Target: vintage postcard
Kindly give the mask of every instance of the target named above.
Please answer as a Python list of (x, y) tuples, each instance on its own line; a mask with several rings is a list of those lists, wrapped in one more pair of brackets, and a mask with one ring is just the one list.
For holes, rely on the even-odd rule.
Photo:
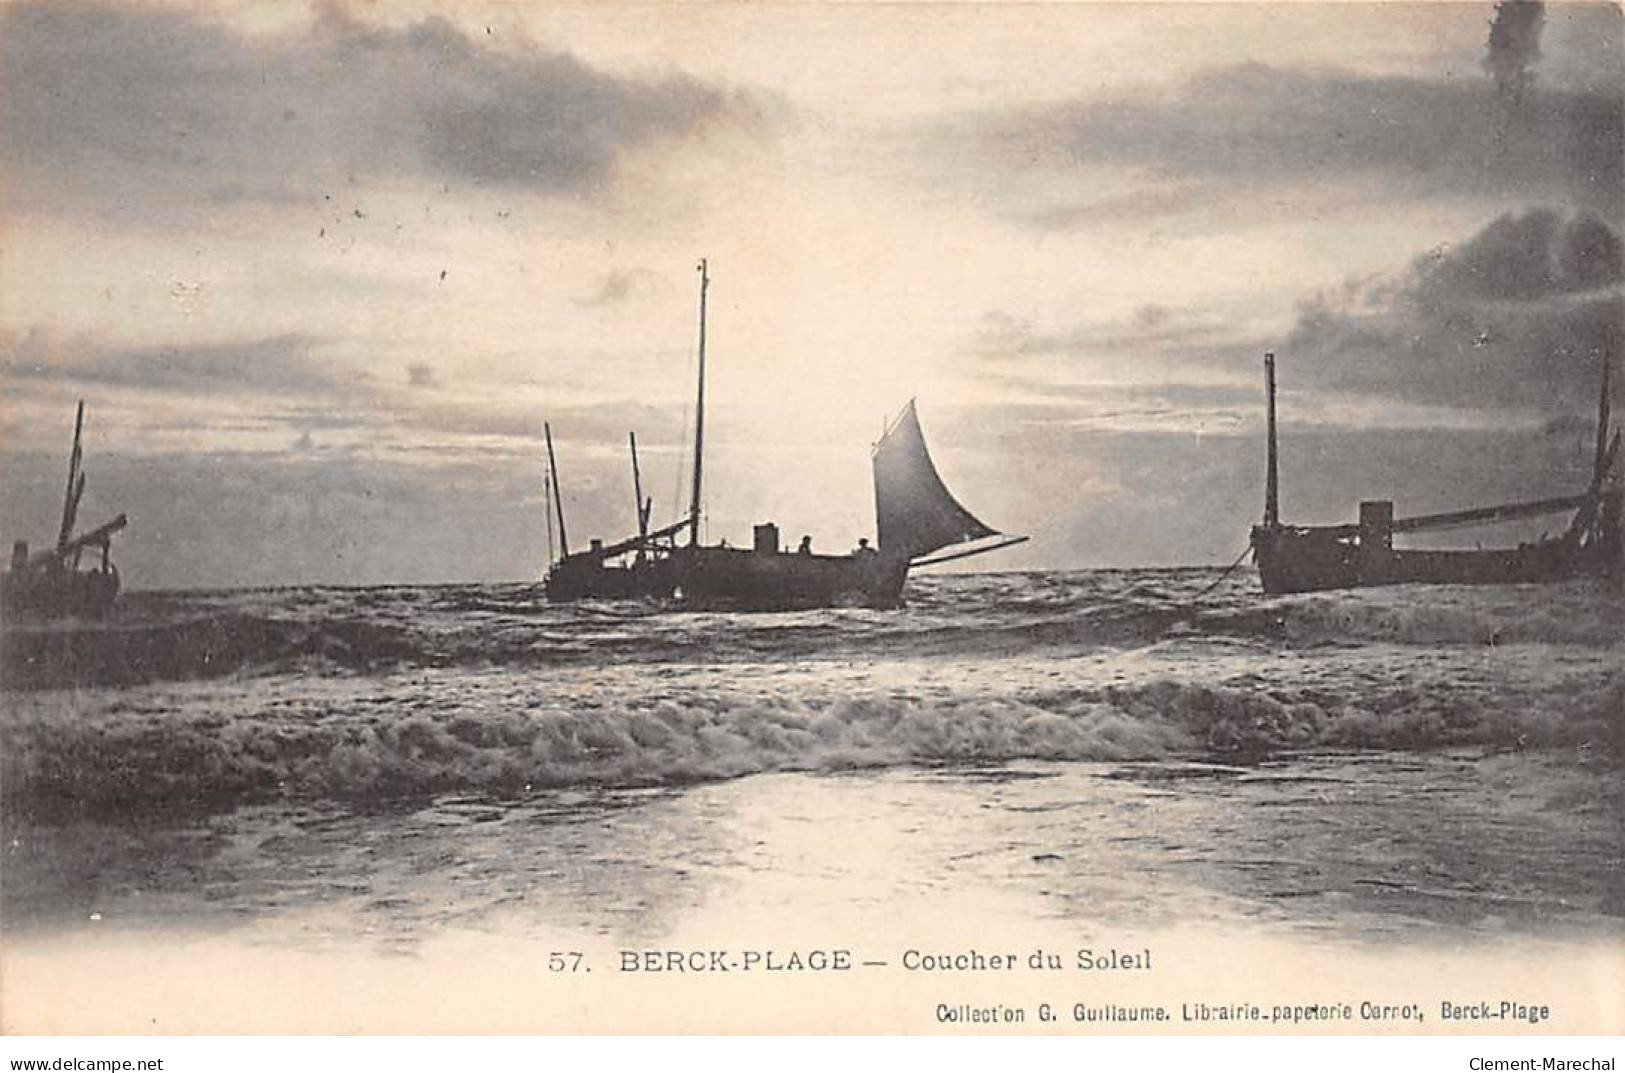
[(0, 1029), (9, 1034), (1223, 1034), (1577, 1036), (1625, 1031), (1625, 604), (1618, 404), (1625, 373), (1625, 17), (1617, 3), (887, 4), (12, 0), (0, 6), (0, 605)]

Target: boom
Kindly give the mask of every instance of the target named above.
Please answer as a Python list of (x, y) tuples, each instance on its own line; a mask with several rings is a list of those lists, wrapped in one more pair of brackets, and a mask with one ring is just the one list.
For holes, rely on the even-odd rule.
[(29, 558), (28, 563), (29, 567), (40, 567), (54, 561), (59, 561), (83, 548), (94, 546), (106, 547), (113, 534), (125, 528), (128, 523), (127, 516), (122, 513), (110, 521), (95, 529), (68, 540), (51, 549), (36, 553)]
[(626, 539), (615, 544), (604, 546), (578, 554), (582, 556), (590, 555), (601, 560), (612, 558), (623, 553), (649, 544), (655, 541), (678, 533), (690, 525), (690, 520), (685, 518), (657, 530)]
[(1574, 510), (1585, 506), (1592, 496), (1588, 493), (1547, 499), (1396, 519), (1391, 530), (1396, 533), (1439, 529), (1478, 524), (1484, 524)]

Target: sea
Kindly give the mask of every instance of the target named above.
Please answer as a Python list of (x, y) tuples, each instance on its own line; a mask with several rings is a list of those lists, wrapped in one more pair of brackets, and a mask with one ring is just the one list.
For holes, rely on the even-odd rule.
[(632, 603), (547, 604), (535, 583), (128, 594), (117, 629), (145, 636), (149, 655), (98, 672), (100, 685), (7, 681), (0, 716), (0, 977), (13, 1026), (66, 1025), (99, 1000), (108, 1030), (513, 1030), (607, 1024), (620, 1030), (734, 1028), (726, 1007), (676, 983), (705, 969), (662, 967), (660, 1013), (633, 1016), (611, 991), (560, 991), (554, 975), (596, 971), (601, 988), (643, 972), (642, 953), (712, 951), (799, 954), (843, 949), (886, 987), (864, 1005), (776, 1007), (766, 1026), (921, 1031), (957, 1002), (993, 1002), (993, 970), (923, 971), (968, 950), (1062, 954), (1068, 982), (1084, 955), (1123, 962), (1145, 950), (1156, 967), (1123, 966), (1128, 996), (1145, 976), (1211, 987), (1239, 963), (1306, 965), (1270, 985), (1295, 994), (1336, 967), (1359, 966), (1376, 988), (1400, 986), (1420, 957), (1480, 956), (1508, 982), (1620, 969), (1625, 927), (1625, 600), (1600, 582), (1494, 587), (1409, 586), (1265, 598), (1251, 570), (1139, 569), (911, 577), (901, 609), (842, 608), (786, 613), (671, 613)]

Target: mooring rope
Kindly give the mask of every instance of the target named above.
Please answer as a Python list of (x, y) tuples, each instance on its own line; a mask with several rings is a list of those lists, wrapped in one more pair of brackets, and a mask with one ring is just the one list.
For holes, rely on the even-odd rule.
[(1220, 576), (1198, 593), (1187, 601), (1187, 606), (1196, 604), (1212, 592), (1227, 579), (1230, 574), (1243, 562), (1252, 549), (1250, 543), (1225, 570)]
[(664, 609), (657, 608), (641, 612), (622, 612), (612, 611), (608, 609), (587, 607), (577, 604), (575, 610), (579, 613), (588, 616), (620, 620), (633, 620), (654, 617), (664, 613)]

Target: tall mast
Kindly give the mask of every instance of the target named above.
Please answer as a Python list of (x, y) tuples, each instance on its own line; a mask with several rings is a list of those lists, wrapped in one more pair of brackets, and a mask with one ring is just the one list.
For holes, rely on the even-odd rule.
[(66, 491), (57, 545), (60, 549), (67, 544), (72, 535), (79, 499), (83, 493), (84, 482), (80, 469), (82, 456), (81, 440), (84, 411), (84, 403), (82, 399), (78, 401), (73, 445), (70, 457)]
[(703, 445), (704, 435), (705, 365), (706, 319), (706, 298), (709, 280), (707, 261), (701, 258), (698, 267), (701, 277), (699, 310), (698, 361), (698, 386), (697, 393), (694, 462), (690, 515), (690, 545), (698, 546), (700, 538)]
[(1276, 527), (1279, 523), (1278, 500), (1278, 475), (1275, 364), (1275, 355), (1271, 352), (1265, 355), (1266, 390), (1267, 400), (1267, 465), (1265, 503), (1263, 523), (1265, 527)]
[(561, 492), (558, 479), (555, 457), (549, 424), (544, 421), (544, 433), (548, 452), (549, 470), (551, 477), (553, 493), (553, 500), (557, 513), (560, 549), (563, 557), (568, 557), (569, 554)]
[(636, 446), (635, 432), (629, 431), (629, 440), (634, 482), (635, 508), (640, 539), (646, 537), (651, 507), (644, 499), (641, 486), (641, 479)]
[(554, 530), (551, 476), (544, 474), (544, 514), (546, 521), (547, 543), (547, 563), (551, 567), (555, 559), (554, 546)]

